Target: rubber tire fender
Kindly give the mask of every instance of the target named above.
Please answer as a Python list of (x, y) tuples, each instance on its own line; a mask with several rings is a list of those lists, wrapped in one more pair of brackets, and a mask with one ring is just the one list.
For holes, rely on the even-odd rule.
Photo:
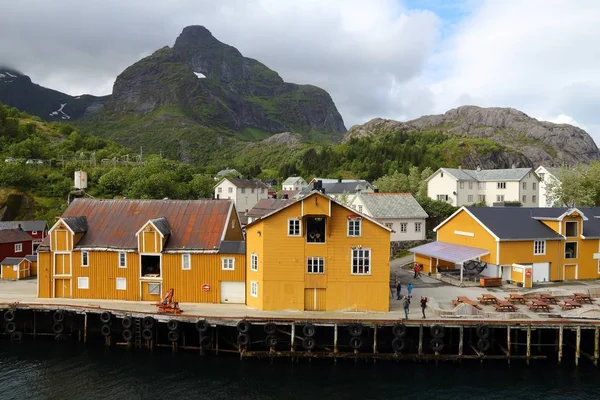
[(354, 337), (358, 337), (362, 335), (363, 329), (362, 325), (361, 325), (357, 323), (352, 323), (354, 324), (350, 324), (347, 328), (350, 335)]
[(178, 329), (179, 325), (179, 321), (172, 319), (167, 322), (167, 328), (171, 331), (175, 331)]
[(151, 329), (154, 325), (154, 318), (150, 316), (147, 316), (143, 318), (142, 323), (143, 328), (147, 329)]
[(52, 332), (55, 334), (61, 334), (64, 330), (64, 325), (60, 322), (55, 322), (52, 326)]
[(250, 336), (246, 333), (239, 333), (237, 339), (237, 344), (241, 346), (245, 346), (249, 344), (250, 342)]
[(403, 338), (397, 337), (392, 340), (392, 347), (395, 352), (398, 353), (404, 350), (406, 346), (405, 340)]
[(110, 336), (111, 334), (111, 329), (109, 325), (105, 324), (101, 327), (101, 334), (104, 336)]
[(316, 331), (316, 327), (312, 324), (308, 323), (309, 324), (304, 325), (302, 331), (303, 335), (306, 337), (312, 337), (315, 335)]
[(206, 320), (198, 320), (195, 325), (196, 329), (199, 333), (205, 333), (210, 327), (210, 326)]
[(431, 339), (430, 344), (431, 349), (436, 352), (440, 352), (442, 351), (444, 347), (444, 343), (442, 339), (442, 338), (437, 337), (439, 338), (435, 338)]
[(212, 346), (212, 340), (210, 336), (202, 336), (199, 343), (201, 348), (208, 349)]
[(265, 323), (264, 329), (265, 333), (269, 335), (272, 335), (276, 333), (277, 327), (275, 323), (270, 322), (266, 324)]
[(302, 341), (302, 347), (307, 350), (311, 350), (315, 347), (316, 343), (315, 339), (312, 337), (305, 337)]
[(122, 331), (122, 336), (124, 341), (125, 340), (127, 342), (131, 342), (133, 338), (133, 334), (131, 330), (127, 329), (126, 329)]
[(250, 329), (250, 324), (249, 322), (245, 320), (242, 320), (238, 322), (237, 326), (236, 326), (239, 333), (248, 333), (248, 332)]
[(151, 329), (145, 328), (147, 329), (143, 329), (142, 334), (142, 338), (145, 340), (152, 340), (153, 336), (153, 333)]
[(443, 326), (439, 325), (434, 325), (430, 328), (431, 336), (434, 338), (443, 338), (445, 335), (445, 331)]
[(23, 334), (23, 333), (19, 331), (14, 331), (16, 332), (11, 333), (11, 337), (10, 337), (12, 341), (19, 342), (22, 340)]
[(273, 335), (268, 335), (265, 339), (265, 341), (266, 345), (270, 347), (274, 347), (278, 344), (278, 340), (277, 336)]
[(477, 343), (477, 348), (481, 353), (485, 353), (486, 352), (490, 349), (491, 345), (490, 341), (486, 339), (479, 339)]
[(12, 333), (16, 331), (17, 327), (15, 322), (12, 321), (5, 324), (5, 331), (8, 333)]
[(397, 324), (395, 324), (392, 328), (392, 332), (394, 336), (398, 338), (402, 338), (406, 336), (407, 329), (405, 325), (401, 323)]
[(4, 321), (6, 322), (10, 322), (14, 321), (15, 317), (15, 313), (13, 310), (9, 310), (4, 313)]
[(133, 318), (129, 316), (127, 316), (122, 319), (121, 324), (124, 329), (129, 330), (133, 325)]
[(61, 310), (57, 310), (53, 315), (53, 321), (56, 322), (63, 322), (65, 318), (64, 312)]
[(363, 344), (363, 339), (357, 336), (353, 336), (352, 338), (351, 336), (349, 343), (351, 348), (357, 350), (361, 348)]
[(100, 321), (105, 324), (109, 323), (112, 317), (112, 315), (111, 313), (107, 311), (103, 311), (100, 315)]
[(488, 326), (484, 325), (481, 325), (477, 327), (476, 332), (478, 338), (483, 339), (488, 339), (490, 335), (490, 329)]
[(168, 332), (168, 340), (171, 342), (175, 342), (179, 340), (179, 332), (175, 330), (172, 330)]

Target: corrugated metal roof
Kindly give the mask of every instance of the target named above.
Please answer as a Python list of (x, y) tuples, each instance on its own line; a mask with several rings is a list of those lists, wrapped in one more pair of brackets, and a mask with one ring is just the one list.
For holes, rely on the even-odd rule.
[(220, 246), (220, 253), (229, 254), (245, 254), (246, 252), (245, 242), (243, 241), (223, 241)]
[(459, 180), (490, 181), (519, 181), (534, 169), (530, 168), (514, 168), (506, 169), (472, 170), (461, 169), (441, 168), (441, 170), (445, 171)]
[(13, 229), (8, 229), (6, 230), (0, 230), (0, 243), (12, 243), (19, 242), (32, 241), (31, 236), (23, 230)]
[(22, 230), (30, 232), (35, 231), (42, 231), (47, 228), (47, 222), (42, 220), (37, 221), (0, 221), (0, 230), (13, 229), (18, 229), (20, 224), (22, 229)]
[(410, 193), (360, 193), (357, 195), (373, 218), (427, 218), (428, 214), (424, 210)]
[(25, 258), (7, 257), (1, 262), (0, 263), (2, 265), (16, 265), (20, 264), (23, 260)]
[(150, 220), (158, 218), (165, 218), (171, 231), (164, 250), (184, 249), (201, 250), (211, 250), (220, 248), (222, 234), (227, 222), (230, 210), (234, 210), (230, 200), (107, 200), (75, 199), (63, 214), (63, 219), (73, 217), (86, 217), (88, 230), (80, 241), (77, 247), (92, 247), (126, 249), (133, 249), (137, 248), (136, 232)]
[(71, 230), (75, 233), (80, 233), (85, 232), (88, 230), (88, 226), (87, 221), (85, 216), (79, 216), (75, 217), (64, 217), (62, 218), (63, 220)]
[[(268, 189), (268, 186), (264, 183), (260, 181), (251, 180), (235, 178), (224, 178), (231, 182), (232, 184), (238, 188), (251, 188)], [(222, 182), (220, 182), (215, 186), (217, 186)]]
[(410, 252), (419, 254), (440, 259), (458, 264), (481, 257), (490, 253), (488, 250), (439, 241), (436, 241), (410, 249)]
[(280, 208), (284, 207), (293, 201), (290, 199), (263, 199), (258, 201), (256, 205), (246, 213), (247, 217), (259, 218), (267, 214)]
[(167, 221), (166, 218), (162, 217), (160, 218), (155, 218), (151, 220), (150, 220), (155, 227), (159, 230), (162, 235), (166, 237), (167, 236), (171, 233), (171, 230)]

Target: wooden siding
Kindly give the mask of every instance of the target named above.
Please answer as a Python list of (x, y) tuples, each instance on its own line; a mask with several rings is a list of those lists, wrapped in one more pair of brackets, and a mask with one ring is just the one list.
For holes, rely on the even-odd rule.
[[(259, 309), (263, 309), (265, 289), (269, 297), (273, 291), (265, 288), (263, 277), (264, 275), (264, 239), (266, 235), (265, 230), (266, 226), (263, 220), (259, 220), (256, 224), (247, 229), (246, 236), (246, 280), (246, 304), (250, 307)], [(258, 271), (251, 271), (251, 255), (255, 253), (258, 257)], [(258, 282), (258, 296), (251, 296), (251, 282)], [(276, 292), (281, 288), (273, 287)], [(282, 297), (283, 302), (284, 298), (287, 302), (288, 298)], [(296, 304), (295, 300), (292, 304)]]
[[(437, 230), (437, 240), (439, 241), (490, 250), (490, 254), (482, 257), (480, 260), (491, 263), (496, 264), (496, 239), (466, 211), (463, 210), (458, 213), (449, 221)], [(472, 236), (468, 236), (459, 233), (464, 233), (473, 234)]]
[(59, 223), (54, 229), (51, 234), (51, 247), (53, 251), (71, 251), (73, 247), (73, 236), (71, 233), (63, 223)]
[(22, 260), (18, 265), (0, 265), (1, 270), (2, 268), (1, 278), (4, 280), (17, 280), (26, 278), (30, 276), (30, 262), (26, 260)]
[(158, 253), (162, 252), (162, 248), (163, 242), (159, 232), (157, 232), (151, 224), (147, 223), (138, 236), (138, 251), (141, 253)]
[(52, 278), (51, 271), (52, 265), (51, 261), (53, 253), (49, 252), (38, 252), (38, 298), (52, 298)]
[(305, 292), (304, 296), (305, 302), (304, 311), (324, 311), (327, 309), (326, 304), (326, 289), (322, 288), (308, 288), (303, 292)]

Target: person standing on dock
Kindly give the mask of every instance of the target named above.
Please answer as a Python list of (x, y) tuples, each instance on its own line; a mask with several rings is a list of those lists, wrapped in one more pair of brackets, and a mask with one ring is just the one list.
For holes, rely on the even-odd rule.
[(412, 291), (413, 287), (411, 283), (409, 283), (407, 287), (408, 295), (408, 299), (411, 299), (412, 297)]
[(401, 285), (400, 281), (396, 281), (396, 288), (397, 296), (397, 300), (400, 300), (401, 298)]
[(414, 275), (413, 279), (417, 279), (419, 272), (419, 264), (417, 263), (415, 263), (413, 268), (414, 274)]
[(426, 317), (425, 312), (425, 308), (426, 310), (428, 300), (427, 297), (423, 296), (422, 295), (420, 302), (420, 304), (422, 309), (422, 313), (424, 320)]
[(405, 318), (408, 319), (409, 310), (410, 302), (407, 296), (404, 296), (401, 301), (401, 304), (404, 310), (405, 314)]

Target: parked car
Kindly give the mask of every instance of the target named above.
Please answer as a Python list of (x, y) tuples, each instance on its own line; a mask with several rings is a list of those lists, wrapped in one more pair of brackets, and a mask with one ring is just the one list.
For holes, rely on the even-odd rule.
[(43, 160), (39, 159), (28, 159), (26, 162), (26, 164), (43, 164)]
[(9, 157), (4, 160), (6, 164), (7, 163), (15, 163), (17, 160), (15, 158)]

